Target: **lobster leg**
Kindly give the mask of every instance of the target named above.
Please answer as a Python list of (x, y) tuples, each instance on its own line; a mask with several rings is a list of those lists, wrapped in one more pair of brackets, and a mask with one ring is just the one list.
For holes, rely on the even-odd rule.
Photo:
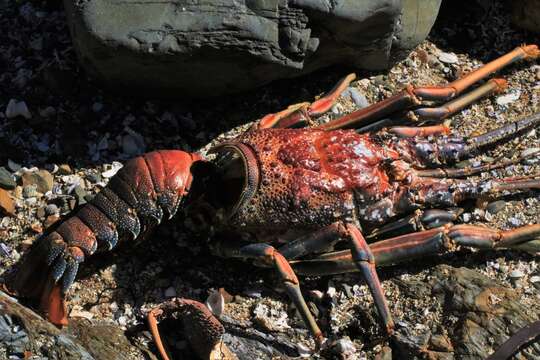
[(337, 241), (346, 237), (350, 240), (351, 249), (354, 259), (355, 265), (361, 271), (364, 278), (369, 287), (381, 318), (383, 327), (388, 334), (392, 333), (394, 325), (387, 303), (382, 287), (375, 269), (375, 260), (370, 249), (361, 233), (357, 227), (351, 224), (344, 226), (339, 223), (334, 223), (304, 237), (298, 239), (280, 248), (280, 253), (288, 259), (295, 258), (326, 249)]
[(397, 187), (392, 193), (361, 211), (362, 217), (368, 222), (374, 225), (387, 223), (393, 216), (409, 213), (419, 208), (448, 207), (457, 207), (462, 200), (496, 196), (506, 191), (517, 191), (533, 189), (540, 189), (540, 178), (536, 177), (510, 178), (505, 178), (498, 180), (484, 180), (480, 181), (461, 179), (442, 179), (422, 177), (417, 177), (409, 184)]
[[(400, 137), (392, 136), (387, 142), (387, 146), (400, 154), (400, 159), (404, 160), (418, 169), (429, 167), (432, 168), (437, 168), (444, 164), (452, 164), (458, 161), (475, 156), (484, 149), (504, 140), (514, 137), (520, 133), (534, 128), (540, 125), (540, 112), (538, 112), (520, 119), (516, 121), (480, 135), (469, 138), (459, 137), (447, 137), (423, 138), (422, 135), (430, 135), (438, 131), (445, 132), (444, 124), (439, 126), (415, 129), (407, 127), (397, 127), (381, 132), (376, 135), (383, 138), (388, 137), (389, 133), (396, 134)], [(420, 174), (427, 177), (430, 172), (428, 171)], [(434, 173), (440, 173), (439, 169)]]
[(460, 208), (445, 209), (447, 210), (435, 209), (428, 209), (424, 210), (420, 209), (416, 210), (413, 214), (389, 223), (371, 232), (366, 238), (379, 238), (377, 239), (393, 237), (400, 235), (434, 228), (449, 224), (457, 220), (458, 216), (464, 211)]
[(288, 128), (309, 125), (312, 119), (320, 116), (329, 111), (336, 102), (338, 98), (341, 94), (355, 78), (355, 74), (349, 74), (338, 82), (335, 87), (322, 97), (312, 103), (307, 102), (291, 105), (288, 108), (277, 113), (266, 115), (258, 121), (253, 129), (278, 128)]
[(369, 288), (382, 321), (382, 324), (388, 334), (393, 333), (394, 324), (382, 287), (375, 268), (376, 264), (375, 258), (370, 248), (358, 228), (348, 223), (347, 228), (349, 232), (351, 241), (351, 253), (353, 261), (362, 274)]
[(169, 360), (170, 358), (161, 339), (158, 328), (157, 321), (163, 318), (168, 317), (174, 314), (178, 314), (183, 331), (191, 346), (197, 355), (202, 359), (219, 359), (232, 360), (237, 358), (230, 350), (222, 340), (223, 335), (225, 331), (222, 325), (209, 310), (205, 305), (197, 301), (180, 298), (172, 298), (156, 307), (147, 314), (147, 318), (151, 333), (160, 354), (163, 360)]
[(503, 79), (492, 79), (468, 93), (457, 98), (439, 107), (424, 107), (414, 110), (411, 115), (411, 120), (415, 121), (422, 120), (434, 120), (438, 121), (443, 120), (482, 98), (494, 94), (503, 92), (507, 87), (507, 82)]
[(289, 296), (294, 303), (313, 336), (319, 348), (322, 345), (324, 340), (322, 333), (309, 309), (301, 292), (298, 279), (286, 258), (270, 245), (260, 243), (258, 244), (252, 244), (244, 246), (238, 251), (237, 257), (260, 260), (267, 265), (275, 267), (283, 281), (283, 283)]
[[(448, 225), (441, 227), (404, 235), (376, 242), (370, 245), (371, 251), (375, 259), (377, 266), (387, 266), (428, 256), (437, 255), (456, 250), (459, 245), (481, 249), (506, 249), (510, 248), (540, 253), (540, 224), (529, 225), (506, 231), (486, 228), (481, 226), (467, 225)], [(312, 260), (299, 260), (291, 261), (291, 265), (298, 274), (308, 276), (328, 275), (358, 271), (352, 252), (348, 249), (322, 255)]]
[[(444, 86), (434, 87), (422, 87), (416, 88), (409, 86), (395, 95), (380, 102), (356, 111), (317, 127), (324, 130), (332, 130), (348, 128), (363, 128), (397, 112), (413, 108), (422, 104), (422, 101), (447, 101), (460, 94), (472, 85), (480, 80), (510, 64), (523, 59), (537, 59), (540, 55), (540, 51), (536, 45), (525, 45), (515, 49), (509, 53), (487, 64), (459, 79)], [(465, 96), (435, 110), (423, 109), (415, 115), (422, 117), (441, 119), (451, 114), (477, 99), (501, 88), (502, 83), (499, 81), (482, 86)]]

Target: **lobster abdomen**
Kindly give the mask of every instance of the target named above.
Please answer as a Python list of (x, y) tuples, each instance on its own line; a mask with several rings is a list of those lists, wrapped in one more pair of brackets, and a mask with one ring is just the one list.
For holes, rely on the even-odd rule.
[(64, 295), (75, 279), (80, 263), (97, 251), (104, 251), (113, 249), (119, 241), (136, 238), (162, 221), (163, 216), (171, 217), (175, 214), (182, 199), (189, 188), (192, 180), (190, 169), (193, 162), (201, 160), (199, 155), (176, 150), (166, 150), (148, 153), (128, 161), (125, 165), (92, 200), (65, 219), (55, 228), (41, 236), (32, 247), (18, 271), (10, 287), (21, 296), (40, 299), (42, 308), (49, 313), (50, 321), (57, 323), (64, 323), (65, 315), (61, 305)]

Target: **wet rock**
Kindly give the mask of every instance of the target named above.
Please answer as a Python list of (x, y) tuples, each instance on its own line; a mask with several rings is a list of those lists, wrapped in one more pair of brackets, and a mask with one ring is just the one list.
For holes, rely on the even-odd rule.
[(0, 315), (0, 343), (5, 345), (8, 356), (22, 355), (29, 341), (28, 334), (24, 330), (11, 316), (7, 314)]
[(119, 359), (124, 360), (149, 358), (153, 360), (158, 359), (147, 351), (144, 355), (142, 351), (131, 344), (122, 330), (114, 326), (86, 320), (78, 320), (72, 319), (68, 328), (63, 330), (59, 329), (29, 309), (23, 306), (14, 299), (0, 291), (0, 339), (8, 337), (8, 341), (0, 341), (0, 352), (3, 350), (15, 355), (26, 351), (39, 358), (60, 359), (82, 359), (86, 360), (99, 359), (108, 360)]
[[(431, 281), (423, 283), (427, 291), (431, 291), (432, 307), (443, 309), (438, 324), (445, 324), (443, 329), (437, 330), (438, 326), (429, 321), (425, 322), (425, 329), (415, 333), (408, 327), (399, 327), (394, 338), (397, 346), (404, 355), (413, 356), (439, 358), (485, 358), (492, 353), (513, 334), (524, 326), (537, 320), (540, 312), (537, 306), (532, 308), (521, 303), (519, 293), (473, 270), (465, 268), (456, 268), (446, 265), (437, 265), (430, 275)], [(532, 358), (540, 356), (540, 344), (535, 344), (523, 350), (527, 357)], [(424, 294), (416, 295), (413, 291), (407, 295), (419, 299), (424, 298)]]
[(37, 191), (44, 194), (52, 189), (53, 185), (53, 176), (46, 170), (38, 170), (40, 171), (33, 172), (27, 171), (23, 173), (21, 177), (22, 179), (23, 186), (30, 186), (35, 185)]
[(0, 188), (7, 189), (5, 190), (10, 190), (15, 189), (16, 185), (16, 183), (13, 176), (6, 168), (2, 167), (0, 167)]
[(343, 64), (365, 69), (385, 69), (393, 62), (402, 58), (426, 37), (436, 17), (441, 0), (413, 0), (404, 2), (339, 0), (329, 5), (324, 0), (293, 0), (246, 1), (213, 0), (204, 2), (184, 2), (181, 6), (169, 1), (162, 2), (114, 3), (105, 0), (87, 1), (64, 0), (75, 47), (87, 71), (110, 87), (126, 92), (141, 89), (170, 97), (182, 94), (193, 97), (205, 97), (241, 91), (259, 86), (276, 79), (297, 76), (333, 64)]

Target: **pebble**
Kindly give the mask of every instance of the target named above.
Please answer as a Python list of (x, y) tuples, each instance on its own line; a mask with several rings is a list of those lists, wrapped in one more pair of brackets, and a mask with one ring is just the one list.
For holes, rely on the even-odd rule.
[(58, 214), (59, 212), (59, 208), (54, 204), (50, 204), (45, 207), (45, 211), (46, 215), (51, 215)]
[(82, 205), (87, 203), (87, 201), (84, 197), (88, 194), (87, 193), (80, 185), (78, 185), (73, 189), (73, 193), (77, 201), (78, 206), (79, 205)]
[(27, 199), (30, 198), (35, 198), (37, 195), (37, 186), (34, 184), (30, 185), (24, 186), (22, 188), (22, 196)]
[(534, 154), (539, 153), (540, 153), (540, 148), (536, 147), (532, 147), (534, 148), (529, 148), (524, 150), (520, 155), (520, 156), (525, 157), (527, 157)]
[(47, 118), (51, 117), (55, 115), (56, 115), (56, 110), (54, 107), (50, 106), (40, 110), (39, 112), (40, 116)]
[(512, 226), (516, 227), (521, 225), (522, 224), (521, 220), (520, 220), (515, 217), (511, 217), (508, 221)]
[(205, 304), (210, 311), (216, 316), (219, 317), (223, 312), (225, 305), (224, 297), (223, 297), (219, 291), (220, 290), (215, 290), (210, 293), (210, 294), (207, 299)]
[(119, 162), (113, 162), (110, 166), (110, 168), (102, 173), (101, 175), (105, 178), (109, 178), (115, 175), (123, 166), (123, 164)]
[(525, 275), (522, 271), (518, 270), (514, 270), (509, 274), (510, 278), (514, 279), (518, 279), (524, 276)]
[(304, 345), (300, 343), (296, 344), (296, 347), (301, 358), (308, 358), (312, 356), (312, 352), (311, 349)]
[(61, 175), (67, 175), (72, 174), (72, 170), (70, 166), (71, 165), (66, 164), (62, 164), (58, 166), (58, 174)]
[(167, 298), (171, 298), (176, 296), (176, 292), (175, 288), (171, 286), (166, 289), (165, 289), (164, 293), (164, 297)]
[(7, 190), (11, 190), (15, 188), (16, 187), (16, 183), (13, 176), (6, 168), (2, 167), (0, 167), (0, 188), (2, 188)]
[(346, 338), (341, 338), (343, 339), (338, 340), (335, 346), (335, 350), (338, 354), (347, 355), (351, 355), (355, 353), (356, 352), (356, 348), (351, 340)]
[(369, 101), (367, 100), (366, 96), (357, 89), (353, 87), (349, 87), (346, 91), (346, 92), (350, 97), (355, 104), (359, 109), (364, 108), (370, 105)]
[(488, 204), (486, 208), (487, 211), (492, 214), (496, 214), (505, 208), (506, 204), (506, 202), (502, 200), (497, 200), (499, 201), (495, 201)]
[(99, 173), (89, 172), (87, 175), (86, 179), (92, 183), (98, 183), (102, 181), (102, 178), (100, 174)]
[(376, 75), (372, 80), (373, 85), (377, 86), (382, 85), (385, 83), (385, 79), (384, 75)]
[(522, 92), (518, 91), (514, 91), (514, 92), (497, 97), (496, 102), (497, 104), (501, 106), (505, 106), (519, 99)]
[(260, 290), (256, 289), (247, 289), (243, 291), (243, 294), (251, 298), (261, 298), (262, 296), (262, 294)]
[(12, 250), (5, 244), (4, 243), (0, 243), (0, 255), (1, 253), (3, 257), (7, 257), (10, 256)]
[(8, 169), (14, 172), (15, 172), (21, 169), (21, 165), (15, 162), (10, 159), (8, 159)]
[(470, 213), (464, 213), (462, 214), (463, 222), (467, 223), (471, 220), (472, 216)]
[(124, 130), (128, 133), (122, 137), (122, 149), (125, 154), (133, 156), (138, 155), (145, 152), (146, 148), (145, 142), (143, 137), (138, 133), (128, 127)]
[(52, 190), (53, 184), (53, 176), (46, 170), (38, 170), (40, 171), (33, 172), (27, 171), (22, 174), (22, 182), (24, 186), (36, 185), (36, 190), (41, 193), (45, 193)]
[(333, 114), (338, 115), (342, 114), (343, 110), (343, 108), (341, 104), (337, 103), (333, 106), (332, 106), (331, 110)]
[(0, 189), (0, 213), (8, 215), (14, 215), (15, 211), (15, 205), (13, 200), (10, 195), (6, 190)]
[(442, 62), (448, 64), (454, 64), (459, 62), (459, 60), (456, 54), (452, 53), (449, 53), (443, 52), (439, 54), (438, 59)]
[(538, 289), (540, 289), (540, 276), (536, 275), (531, 277), (530, 278), (530, 282)]
[(14, 118), (18, 116), (21, 116), (27, 119), (31, 119), (33, 117), (32, 116), (25, 102), (23, 101), (18, 101), (14, 99), (11, 99), (8, 103), (7, 108), (6, 106), (5, 114), (7, 118)]
[(125, 316), (120, 316), (117, 321), (120, 326), (126, 326), (127, 324), (127, 317)]

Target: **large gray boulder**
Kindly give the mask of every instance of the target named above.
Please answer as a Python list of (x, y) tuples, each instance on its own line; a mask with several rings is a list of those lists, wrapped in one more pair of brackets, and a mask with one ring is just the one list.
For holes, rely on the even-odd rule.
[(340, 64), (371, 70), (384, 69), (404, 55), (426, 37), (436, 17), (441, 0), (182, 0), (64, 0), (67, 15), (75, 47), (83, 65), (90, 74), (112, 88), (137, 91), (143, 89), (168, 95), (202, 97), (242, 91), (262, 85), (276, 79), (298, 76), (329, 65)]

